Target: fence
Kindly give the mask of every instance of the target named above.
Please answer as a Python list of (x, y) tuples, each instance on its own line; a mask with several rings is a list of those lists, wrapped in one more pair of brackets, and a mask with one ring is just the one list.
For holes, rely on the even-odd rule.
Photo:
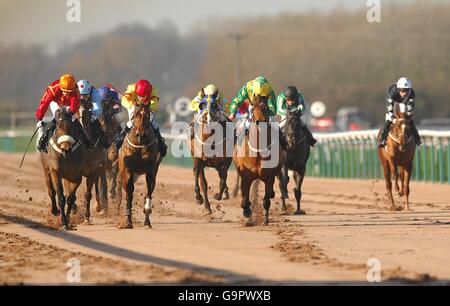
[[(382, 178), (382, 169), (378, 161), (376, 137), (378, 130), (323, 134), (316, 134), (318, 142), (312, 150), (307, 166), (307, 176), (352, 179), (369, 179)], [(421, 130), (420, 133), (423, 139), (423, 145), (417, 148), (413, 168), (413, 180), (446, 183), (450, 183), (450, 131), (437, 131)], [(0, 133), (0, 151), (17, 152), (23, 152), (32, 132), (28, 131), (9, 131)], [(183, 136), (166, 135), (165, 136), (169, 146), (168, 156), (163, 160), (163, 164), (181, 167), (192, 167), (192, 161), (186, 145), (184, 148), (186, 157), (174, 157), (171, 152), (172, 143), (176, 140), (184, 140)]]

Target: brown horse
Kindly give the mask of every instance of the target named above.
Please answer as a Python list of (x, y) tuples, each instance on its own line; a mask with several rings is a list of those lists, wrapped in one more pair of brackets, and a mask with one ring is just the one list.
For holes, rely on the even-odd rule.
[[(97, 131), (91, 121), (91, 115), (89, 110), (92, 106), (91, 102), (81, 99), (79, 111), (83, 127), (85, 130), (87, 135), (93, 144), (93, 146), (91, 150), (87, 152), (87, 158), (82, 173), (86, 180), (85, 204), (84, 221), (87, 225), (91, 223), (90, 214), (90, 204), (92, 197), (92, 188), (99, 178), (105, 171), (105, 167), (107, 159), (106, 150), (100, 142), (100, 131)], [(96, 192), (97, 203), (100, 202), (98, 189), (96, 189), (97, 193)], [(97, 212), (101, 211), (101, 206), (97, 205)]]
[[(193, 132), (191, 137), (190, 148), (194, 166), (193, 171), (195, 179), (195, 195), (197, 204), (203, 204), (208, 213), (212, 213), (207, 193), (208, 191), (208, 186), (205, 174), (205, 167), (210, 167), (216, 169), (220, 178), (219, 191), (215, 196), (215, 200), (230, 199), (227, 184), (227, 174), (233, 158), (227, 152), (227, 146), (234, 138), (234, 131), (231, 132), (232, 135), (227, 135), (227, 125), (228, 121), (218, 109), (217, 101), (217, 97), (207, 96), (203, 99), (201, 104), (205, 106), (205, 109), (201, 115), (197, 116), (193, 123)], [(215, 139), (216, 129), (220, 129), (222, 133), (218, 139)], [(200, 185), (203, 193), (203, 198), (200, 192)], [(204, 129), (211, 130), (207, 132)], [(209, 151), (209, 154), (204, 151)]]
[(252, 122), (242, 144), (236, 143), (233, 158), (237, 171), (241, 181), (241, 190), (243, 214), (245, 218), (250, 218), (252, 214), (250, 198), (250, 188), (254, 180), (259, 179), (265, 183), (265, 193), (263, 201), (263, 206), (265, 210), (265, 217), (264, 224), (268, 226), (269, 220), (270, 199), (276, 195), (273, 188), (276, 176), (278, 175), (284, 162), (285, 154), (280, 145), (279, 139), (272, 142), (272, 133), (274, 133), (270, 126), (268, 114), (268, 109), (267, 98), (263, 97), (257, 97), (249, 101), (253, 109)]
[(152, 194), (156, 185), (156, 177), (160, 163), (162, 159), (158, 149), (158, 142), (150, 121), (150, 116), (151, 112), (149, 106), (136, 106), (133, 118), (133, 127), (127, 135), (123, 144), (119, 152), (119, 171), (122, 181), (122, 186), (126, 194), (127, 201), (126, 212), (126, 218), (120, 228), (133, 228), (132, 221), (132, 206), (135, 180), (136, 181), (140, 175), (145, 175), (147, 186), (147, 193), (144, 208), (145, 219), (144, 226), (147, 228), (151, 228), (150, 218), (149, 217), (152, 212)]
[[(393, 123), (392, 123), (387, 141), (387, 145), (383, 148), (378, 148), (378, 157), (383, 168), (388, 196), (391, 201), (393, 209), (396, 209), (392, 193), (392, 188), (391, 175), (394, 175), (395, 189), (399, 196), (405, 196), (405, 209), (409, 210), (409, 198), (410, 190), (409, 185), (411, 177), (416, 144), (414, 138), (413, 131), (411, 125), (411, 118), (404, 113), (397, 113)], [(399, 177), (398, 166), (400, 169), (401, 188), (399, 191), (398, 179)], [(379, 138), (381, 134), (381, 130), (377, 137)]]
[(286, 158), (282, 170), (278, 176), (280, 185), (282, 205), (282, 210), (286, 211), (285, 199), (288, 198), (288, 188), (287, 190), (289, 179), (288, 170), (293, 170), (296, 187), (294, 189), (294, 193), (296, 200), (297, 208), (294, 214), (297, 215), (304, 214), (304, 211), (300, 207), (300, 203), (302, 195), (301, 188), (305, 176), (306, 166), (310, 152), (310, 144), (303, 128), (303, 124), (299, 112), (291, 112), (287, 110), (285, 119), (286, 121), (283, 128), (287, 141)]
[[(56, 216), (60, 216), (60, 222), (63, 230), (69, 230), (69, 220), (71, 212), (76, 206), (76, 191), (81, 183), (82, 179), (82, 172), (86, 159), (87, 151), (81, 137), (77, 131), (72, 120), (72, 114), (63, 107), (56, 115), (56, 126), (55, 131), (48, 144), (48, 153), (40, 153), (40, 158), (44, 171), (45, 179), (52, 205), (51, 213)], [(56, 197), (57, 195), (59, 210), (56, 204)], [(67, 201), (67, 211), (65, 211), (65, 205)]]
[[(120, 132), (121, 128), (120, 124), (116, 119), (114, 115), (113, 104), (111, 101), (106, 100), (102, 102), (102, 114), (99, 118), (99, 121), (106, 134), (107, 141), (112, 144), (107, 150), (107, 159), (105, 167), (105, 172), (100, 175), (100, 177), (95, 186), (97, 195), (100, 193), (101, 203), (97, 203), (97, 207), (101, 207), (101, 212), (106, 213), (108, 210), (108, 199), (117, 200), (117, 211), (120, 211), (120, 206), (122, 191), (120, 184), (120, 176), (118, 176), (119, 169), (118, 164), (118, 151), (114, 143), (114, 140)], [(117, 184), (117, 179), (119, 179), (119, 184)]]

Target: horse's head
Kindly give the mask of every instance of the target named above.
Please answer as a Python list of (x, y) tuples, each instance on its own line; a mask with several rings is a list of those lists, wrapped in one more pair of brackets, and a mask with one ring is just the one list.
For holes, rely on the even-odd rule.
[(289, 108), (286, 112), (286, 116), (285, 118), (286, 122), (284, 126), (284, 132), (286, 136), (288, 144), (289, 147), (293, 147), (297, 144), (299, 140), (296, 138), (302, 137), (301, 128), (301, 122), (300, 115), (298, 111), (290, 111)]
[(68, 112), (64, 106), (60, 111), (57, 112), (55, 120), (57, 120), (55, 134), (54, 138), (56, 139), (56, 144), (62, 152), (63, 156), (67, 156), (71, 151), (76, 142), (76, 133), (74, 125), (72, 118), (73, 114), (69, 111)]
[(413, 129), (411, 123), (411, 118), (405, 113), (400, 112), (396, 114), (391, 131), (391, 134), (395, 141), (398, 145), (401, 152), (405, 151), (408, 144), (414, 139), (413, 134)]
[(219, 105), (218, 103), (219, 95), (218, 93), (215, 95), (205, 95), (201, 101), (199, 105), (199, 107), (202, 113), (201, 118), (202, 123), (207, 123), (211, 121), (217, 122), (220, 118), (219, 113)]
[(249, 101), (249, 102), (252, 107), (252, 120), (257, 124), (260, 122), (268, 122), (269, 120), (269, 112), (268, 101), (268, 97), (259, 95), (254, 97)]
[(136, 106), (136, 107), (133, 118), (133, 129), (131, 132), (136, 138), (138, 142), (139, 143), (143, 143), (145, 139), (149, 136), (150, 130), (150, 123), (151, 125), (150, 118), (150, 107), (147, 105), (144, 105), (140, 106)]

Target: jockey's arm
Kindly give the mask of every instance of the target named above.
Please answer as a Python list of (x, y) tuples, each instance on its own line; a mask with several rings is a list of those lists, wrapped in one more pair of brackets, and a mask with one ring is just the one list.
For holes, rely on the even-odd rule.
[(275, 116), (277, 113), (277, 106), (275, 94), (273, 90), (271, 90), (269, 95), (268, 99), (269, 115), (271, 116)]
[(394, 99), (396, 85), (392, 85), (388, 90), (386, 100), (386, 113), (385, 120), (391, 122), (392, 122), (394, 118)]
[(280, 93), (277, 98), (277, 114), (281, 116), (285, 116), (286, 114), (286, 98), (284, 93)]
[(36, 117), (38, 120), (42, 120), (49, 107), (50, 103), (54, 100), (54, 96), (53, 96), (48, 88), (45, 91), (43, 96), (36, 111)]
[(413, 114), (415, 103), (415, 93), (413, 89), (411, 89), (411, 92), (406, 103), (406, 107), (407, 113), (408, 116), (412, 116)]
[(158, 90), (156, 86), (153, 86), (152, 93), (151, 92), (150, 110), (155, 113), (158, 111), (159, 101)]
[(247, 99), (248, 99), (248, 95), (247, 84), (245, 84), (239, 91), (237, 95), (232, 101), (231, 105), (230, 106), (230, 114), (234, 115), (237, 111), (241, 104)]
[(95, 121), (102, 113), (101, 97), (96, 89), (93, 89), (92, 93), (91, 94), (92, 107), (91, 111), (92, 117), (92, 121)]

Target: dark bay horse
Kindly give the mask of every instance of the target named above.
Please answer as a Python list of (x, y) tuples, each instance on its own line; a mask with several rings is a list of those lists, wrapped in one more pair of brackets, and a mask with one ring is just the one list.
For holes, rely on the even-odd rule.
[(286, 158), (281, 171), (278, 177), (281, 191), (282, 210), (286, 211), (285, 199), (288, 198), (288, 188), (287, 190), (289, 179), (288, 170), (292, 170), (294, 173), (294, 178), (296, 187), (294, 189), (294, 193), (297, 205), (297, 208), (294, 214), (299, 215), (305, 212), (300, 208), (300, 204), (302, 195), (301, 188), (305, 175), (307, 162), (310, 154), (310, 144), (302, 126), (301, 116), (298, 111), (292, 112), (287, 109), (283, 130), (287, 140)]
[[(45, 179), (52, 205), (51, 213), (56, 216), (60, 217), (61, 226), (63, 230), (69, 230), (69, 221), (70, 215), (76, 204), (76, 191), (81, 183), (82, 179), (82, 172), (86, 159), (87, 151), (81, 137), (77, 131), (72, 120), (72, 114), (63, 107), (56, 115), (55, 120), (57, 121), (55, 131), (49, 141), (47, 153), (40, 152), (40, 158), (44, 171)], [(59, 209), (56, 204), (56, 196), (58, 200)], [(64, 209), (67, 201), (67, 211)]]
[[(218, 97), (209, 96), (205, 96), (200, 105), (206, 108), (201, 115), (196, 116), (193, 126), (194, 130), (191, 137), (190, 145), (191, 155), (193, 159), (193, 171), (195, 179), (195, 194), (196, 200), (199, 205), (204, 204), (206, 210), (211, 213), (210, 203), (208, 197), (208, 186), (205, 173), (205, 167), (210, 167), (216, 169), (220, 178), (219, 191), (215, 196), (215, 200), (230, 199), (227, 184), (227, 180), (228, 170), (232, 162), (232, 158), (231, 154), (234, 137), (234, 132), (231, 128), (231, 135), (227, 135), (227, 123), (229, 122), (222, 114), (216, 101)], [(230, 145), (231, 152), (227, 154), (227, 145)], [(200, 192), (200, 185), (203, 193), (203, 198)], [(217, 134), (218, 130), (223, 133)], [(219, 136), (216, 140), (215, 134)]]
[[(85, 130), (87, 135), (93, 144), (93, 146), (91, 150), (87, 152), (87, 158), (82, 173), (86, 180), (85, 206), (84, 221), (87, 225), (91, 223), (90, 214), (90, 204), (92, 197), (92, 188), (94, 184), (96, 184), (101, 175), (105, 173), (105, 168), (107, 159), (106, 150), (100, 142), (100, 131), (96, 130), (94, 125), (91, 121), (91, 115), (89, 110), (92, 106), (91, 102), (81, 99), (79, 111), (83, 127)], [(106, 201), (104, 200), (100, 200), (100, 195), (96, 187), (96, 197), (97, 203)], [(106, 197), (106, 193), (101, 196)], [(100, 212), (100, 209), (96, 210)]]
[(122, 186), (126, 194), (127, 203), (126, 210), (126, 219), (120, 227), (129, 229), (133, 228), (132, 219), (132, 207), (134, 188), (134, 184), (140, 175), (146, 175), (147, 193), (144, 208), (145, 220), (143, 225), (147, 228), (151, 228), (150, 215), (152, 212), (152, 194), (156, 185), (156, 178), (158, 170), (162, 157), (159, 152), (157, 139), (150, 121), (150, 107), (148, 106), (137, 106), (132, 119), (133, 123), (133, 127), (127, 135), (119, 152), (119, 171), (122, 181)]
[[(279, 134), (279, 130), (272, 130), (269, 122), (267, 98), (259, 96), (249, 101), (252, 108), (252, 121), (248, 131), (242, 143), (236, 143), (233, 155), (233, 159), (239, 176), (241, 181), (241, 190), (243, 214), (245, 218), (250, 218), (252, 214), (250, 198), (250, 189), (253, 181), (259, 179), (265, 183), (265, 192), (263, 202), (263, 206), (265, 210), (265, 215), (264, 224), (268, 226), (269, 220), (270, 199), (274, 198), (275, 194), (273, 186), (276, 178), (279, 174), (285, 159), (285, 153), (280, 144)], [(278, 134), (273, 137), (272, 136), (273, 132)]]
[[(409, 198), (410, 190), (409, 185), (412, 174), (412, 170), (416, 144), (414, 139), (413, 130), (411, 126), (411, 118), (406, 113), (398, 112), (394, 121), (391, 125), (387, 141), (387, 145), (383, 148), (378, 148), (378, 157), (383, 168), (388, 196), (392, 204), (392, 208), (396, 209), (395, 203), (392, 193), (392, 187), (391, 176), (394, 175), (395, 189), (399, 196), (405, 196), (405, 210), (409, 210)], [(400, 168), (401, 189), (399, 189), (398, 181), (399, 175), (398, 168)], [(381, 129), (377, 137), (379, 138), (381, 134)]]
[[(96, 192), (101, 195), (101, 203), (97, 202), (97, 206), (101, 209), (100, 214), (108, 212), (108, 200), (116, 200), (120, 204), (122, 195), (122, 190), (120, 184), (120, 176), (118, 176), (119, 169), (118, 164), (118, 151), (114, 143), (113, 143), (117, 136), (121, 131), (120, 123), (117, 121), (114, 115), (114, 106), (112, 101), (106, 100), (102, 102), (102, 114), (99, 118), (99, 122), (104, 130), (108, 142), (112, 144), (107, 150), (107, 158), (105, 168), (105, 172), (101, 174), (99, 179), (95, 186), (96, 188)], [(121, 206), (117, 205), (118, 212)], [(117, 181), (119, 178), (119, 184)]]

